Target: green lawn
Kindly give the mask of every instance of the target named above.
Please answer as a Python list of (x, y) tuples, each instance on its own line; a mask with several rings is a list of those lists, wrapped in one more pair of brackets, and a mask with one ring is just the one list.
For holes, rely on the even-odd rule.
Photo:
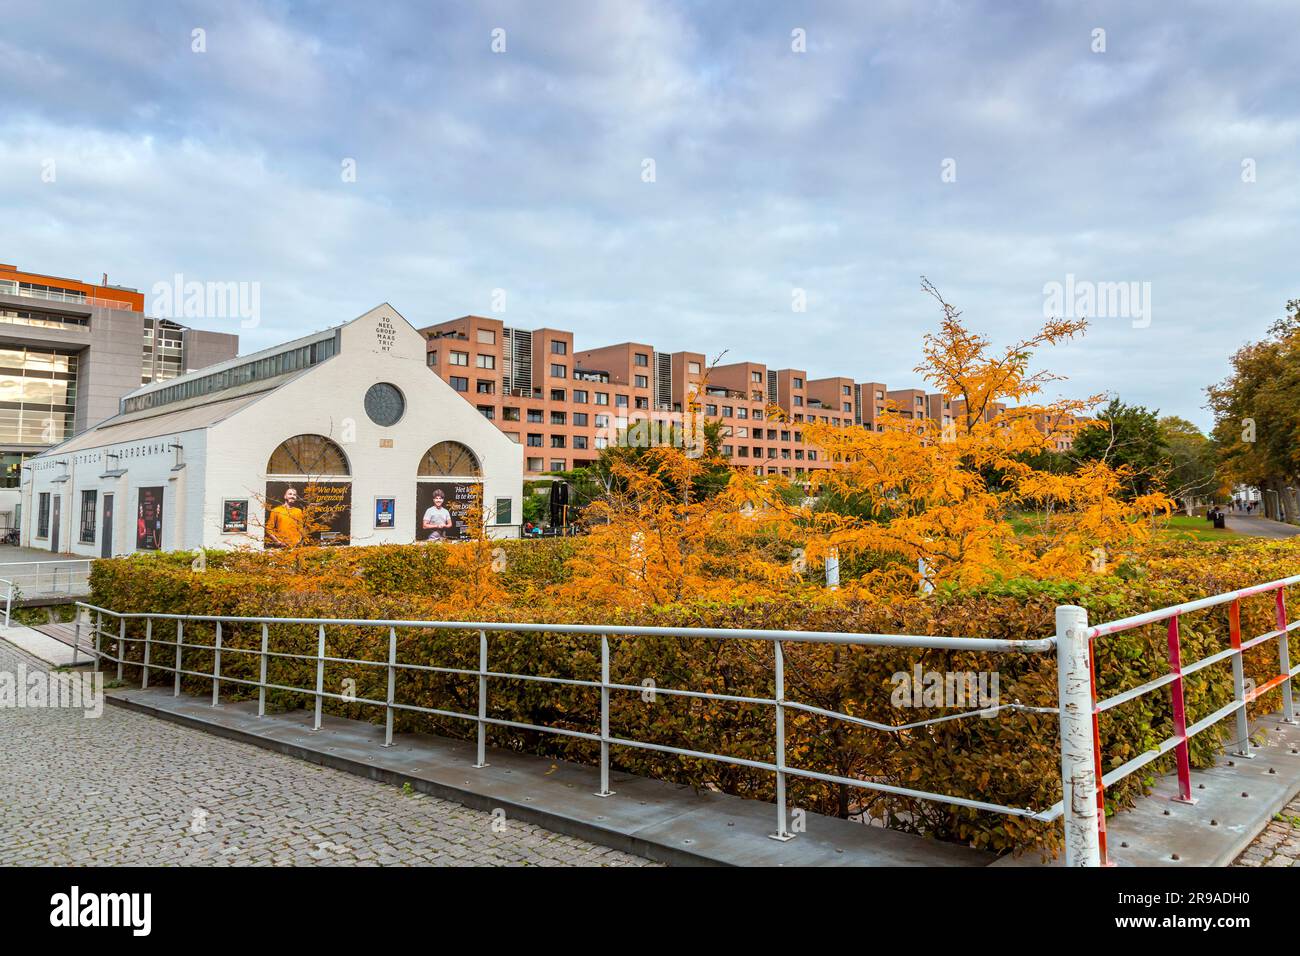
[[(1164, 528), (1157, 533), (1162, 537), (1175, 540), (1218, 541), (1243, 538), (1244, 536), (1229, 530), (1217, 530), (1202, 517), (1188, 517), (1181, 515), (1176, 515), (1169, 518)], [(1033, 532), (1033, 519), (1023, 515), (1016, 515), (1009, 520), (1017, 534), (1028, 534)]]

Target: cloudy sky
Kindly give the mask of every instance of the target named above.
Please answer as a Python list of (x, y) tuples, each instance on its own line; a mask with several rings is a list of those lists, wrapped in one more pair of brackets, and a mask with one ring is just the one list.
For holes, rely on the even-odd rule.
[(773, 3), (655, 0), (395, 3), (89, 2), (0, 2), (0, 260), (36, 271), (152, 289), (180, 273), (187, 281), (260, 283), (260, 324), (216, 315), (191, 324), (241, 333), (245, 352), (339, 322), (387, 300), (418, 326), (503, 304), (508, 325), (574, 329), (580, 348), (628, 340), (840, 375), (912, 387), (921, 336), (937, 324), (936, 306), (918, 291), (923, 273), (998, 343), (1031, 334), (1042, 320), (1050, 284), (1136, 283), (1128, 310), (1098, 305), (1086, 340), (1043, 357), (1076, 394), (1107, 392), (1207, 424), (1202, 387), (1223, 377), (1229, 353), (1264, 330), (1300, 292), (1300, 87), (1294, 76), (1300, 5), (1289, 2), (855, 2)]

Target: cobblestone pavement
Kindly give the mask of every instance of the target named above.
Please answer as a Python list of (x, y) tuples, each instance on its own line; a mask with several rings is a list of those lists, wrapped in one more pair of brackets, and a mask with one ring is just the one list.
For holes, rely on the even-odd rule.
[(1295, 866), (1300, 863), (1300, 796), (1296, 796), (1268, 825), (1245, 852), (1235, 861), (1234, 866), (1261, 867)]
[[(419, 793), (407, 794), (400, 789), (107, 705), (101, 717), (89, 720), (73, 709), (0, 709), (0, 865), (44, 864), (119, 865), (559, 865), (642, 866), (649, 861)], [(21, 661), (30, 670), (43, 668), (38, 661), (0, 639), (0, 671), (15, 673)]]

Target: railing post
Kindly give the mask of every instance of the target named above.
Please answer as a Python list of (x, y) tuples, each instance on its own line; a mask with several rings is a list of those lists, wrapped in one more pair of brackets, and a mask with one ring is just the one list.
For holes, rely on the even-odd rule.
[(1103, 851), (1099, 821), (1097, 759), (1094, 731), (1095, 707), (1086, 609), (1067, 605), (1056, 608), (1056, 640), (1058, 675), (1059, 726), (1066, 866), (1095, 867), (1101, 865)]
[(794, 839), (794, 834), (787, 830), (785, 755), (784, 690), (784, 657), (781, 641), (773, 641), (774, 653), (774, 685), (776, 748), (775, 758), (777, 767), (776, 776), (776, 801), (778, 824), (776, 832), (769, 835), (771, 839), (784, 842)]
[(11, 613), (14, 585), (12, 581), (7, 581), (8, 586), (5, 609), (5, 628), (11, 627)]
[(1287, 677), (1282, 683), (1283, 721), (1290, 724), (1297, 724), (1294, 712), (1292, 687), (1290, 677), (1291, 665), (1289, 651), (1287, 613), (1285, 593), (1285, 586), (1280, 586), (1276, 594), (1276, 625), (1279, 632), (1279, 655), (1280, 673)]
[(79, 647), (82, 623), (83, 609), (79, 606), (75, 606), (74, 623), (74, 635), (72, 657), (72, 665), (77, 667), (78, 663)]
[(313, 731), (319, 731), (322, 725), (323, 689), (324, 683), (325, 629), (323, 623), (318, 630), (318, 656), (315, 695), (315, 710)]
[(395, 671), (397, 648), (397, 640), (395, 628), (390, 625), (387, 676), (385, 738), (384, 747), (392, 747), (394, 717), (392, 705), (395, 699)]
[(1235, 700), (1240, 704), (1235, 714), (1236, 732), (1239, 743), (1234, 755), (1246, 759), (1253, 759), (1254, 755), (1251, 751), (1244, 670), (1243, 654), (1241, 647), (1240, 598), (1236, 598), (1229, 607), (1230, 643), (1235, 652), (1232, 658), (1232, 670)]
[(123, 672), (125, 653), (125, 640), (126, 618), (121, 616), (117, 646), (117, 678), (120, 682), (123, 678)]
[(268, 625), (264, 622), (261, 626), (261, 646), (259, 676), (258, 717), (265, 717), (267, 671), (267, 659), (269, 643)]
[(609, 708), (610, 658), (608, 636), (601, 635), (601, 706), (600, 729), (600, 789), (596, 795), (602, 797), (612, 796), (614, 792), (609, 787)]
[(102, 612), (96, 612), (94, 644), (94, 652), (95, 660), (94, 669), (97, 673), (102, 670), (101, 652), (102, 644)]
[(212, 696), (211, 707), (219, 707), (220, 670), (222, 638), (222, 623), (218, 621), (215, 628), (214, 649), (214, 658), (212, 682)]
[(478, 693), (477, 750), (477, 760), (473, 767), (478, 768), (484, 768), (488, 766), (486, 759), (486, 724), (488, 697), (488, 680), (487, 676), (488, 656), (488, 642), (485, 630), (479, 630), (479, 670)]
[(183, 638), (184, 621), (178, 620), (176, 626), (175, 672), (174, 685), (174, 696), (179, 697), (181, 692), (182, 676)]
[(1186, 717), (1183, 682), (1181, 672), (1181, 660), (1179, 614), (1169, 618), (1168, 633), (1168, 649), (1170, 669), (1175, 678), (1170, 684), (1174, 735), (1178, 742), (1175, 748), (1179, 794), (1175, 801), (1190, 804), (1196, 803), (1192, 793), (1190, 774), (1190, 757), (1188, 739), (1186, 735)]
[(146, 618), (146, 634), (143, 655), (142, 682), (141, 689), (148, 689), (149, 669), (151, 654), (151, 646), (152, 618)]

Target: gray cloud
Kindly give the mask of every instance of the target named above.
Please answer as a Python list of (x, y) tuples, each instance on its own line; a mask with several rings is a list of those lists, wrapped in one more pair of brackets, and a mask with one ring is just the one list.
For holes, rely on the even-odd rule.
[[(1291, 46), (1300, 11), (1284, 3), (1183, 4), (1178, 18), (1120, 3), (814, 3), (766, 8), (741, 2), (336, 4), (243, 3), (49, 3), (6, 10), (0, 53), (0, 200), (10, 237), (0, 258), (33, 269), (149, 287), (171, 277), (262, 283), (262, 327), (241, 332), (249, 349), (343, 320), (387, 299), (418, 325), (489, 307), (492, 289), (506, 289), (508, 323), (572, 328), (587, 345), (629, 339), (834, 374), (913, 385), (921, 335), (938, 321), (917, 280), (924, 273), (998, 342), (1029, 333), (1043, 317), (1043, 284), (1066, 279), (1151, 282), (1152, 322), (1143, 329), (1122, 318), (1098, 318), (1086, 340), (1049, 356), (1074, 393), (1110, 392), (1206, 423), (1201, 388), (1225, 374), (1227, 355), (1266, 328), (1295, 289), (1300, 125)], [(807, 289), (809, 311), (791, 313), (791, 288)], [(807, 31), (808, 53), (790, 52), (792, 29)], [(507, 53), (490, 51), (492, 29), (506, 30)], [(193, 29), (206, 30), (207, 53), (190, 52)], [(1093, 28), (1106, 29), (1106, 53), (1090, 51)], [(641, 182), (641, 161), (655, 159), (657, 182)], [(1241, 162), (1254, 159), (1258, 181), (1242, 183)], [(941, 162), (956, 160), (956, 182), (941, 182)], [(57, 182), (41, 182), (41, 163), (57, 162)], [(341, 181), (343, 160), (356, 160), (357, 182)]]

